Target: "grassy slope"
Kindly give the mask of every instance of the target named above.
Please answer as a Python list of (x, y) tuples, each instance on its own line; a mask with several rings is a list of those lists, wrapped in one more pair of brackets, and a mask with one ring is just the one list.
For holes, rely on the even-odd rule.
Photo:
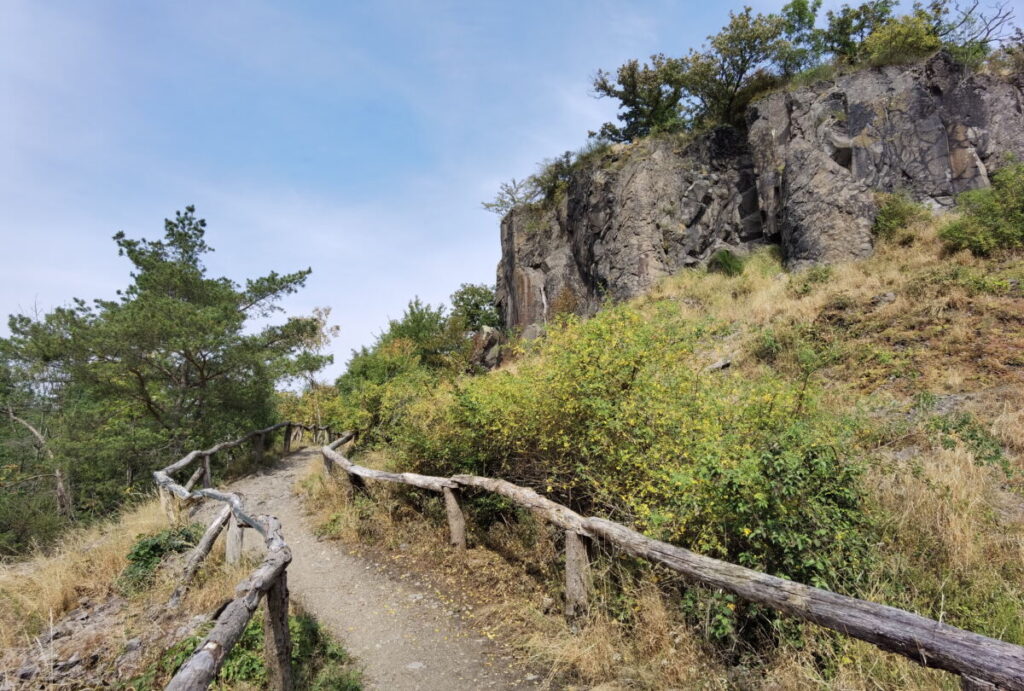
[[(876, 522), (879, 558), (862, 583), (860, 595), (917, 611), (1014, 642), (1024, 643), (1024, 507), (1020, 479), (1024, 458), (1024, 267), (1019, 256), (981, 260), (967, 254), (945, 255), (937, 238), (937, 223), (927, 219), (883, 242), (870, 260), (788, 275), (768, 250), (750, 258), (741, 277), (683, 271), (628, 307), (650, 319), (664, 319), (666, 304), (683, 318), (724, 324), (700, 343), (697, 355), (709, 364), (727, 357), (735, 374), (753, 377), (769, 372), (797, 381), (808, 374), (824, 388), (826, 407), (853, 412), (870, 423), (855, 453), (867, 460), (865, 509)], [(580, 636), (569, 637), (541, 593), (558, 594), (558, 569), (543, 567), (558, 553), (553, 538), (535, 525), (497, 525), (476, 532), (481, 549), (469, 568), (430, 541), (437, 531), (414, 526), (440, 522), (436, 508), (378, 487), (374, 503), (361, 498), (355, 508), (321, 500), (328, 531), (350, 540), (404, 547), (397, 559), (417, 561), (485, 605), (484, 626), (513, 635), (565, 678), (589, 684), (624, 681), (650, 688), (694, 685), (866, 688), (954, 688), (957, 680), (806, 625), (803, 640), (757, 656), (724, 657), (706, 645), (704, 627), (685, 622), (669, 596), (680, 585), (665, 573), (628, 567), (607, 554), (600, 557), (596, 614)], [(529, 355), (502, 368), (513, 376), (536, 356)], [(406, 465), (386, 450), (377, 465)]]

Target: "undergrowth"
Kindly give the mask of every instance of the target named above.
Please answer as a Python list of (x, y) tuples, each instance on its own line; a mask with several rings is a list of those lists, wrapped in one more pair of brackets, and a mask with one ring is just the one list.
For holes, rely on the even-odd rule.
[(179, 526), (165, 529), (153, 534), (141, 535), (126, 556), (128, 563), (117, 579), (117, 588), (126, 595), (137, 593), (150, 585), (157, 568), (168, 554), (184, 552), (192, 548), (199, 540), (203, 533), (203, 526), (197, 523)]
[[(294, 687), (298, 689), (309, 689), (313, 691), (357, 691), (362, 688), (360, 673), (353, 667), (351, 657), (323, 630), (312, 616), (301, 612), (289, 614), (288, 625), (292, 643), (291, 661)], [(263, 617), (258, 612), (248, 623), (239, 640), (225, 660), (216, 680), (210, 689), (267, 688), (268, 682), (263, 645)], [(140, 691), (162, 687), (191, 655), (211, 627), (207, 626), (196, 633), (172, 645), (141, 674), (127, 683), (126, 687)]]

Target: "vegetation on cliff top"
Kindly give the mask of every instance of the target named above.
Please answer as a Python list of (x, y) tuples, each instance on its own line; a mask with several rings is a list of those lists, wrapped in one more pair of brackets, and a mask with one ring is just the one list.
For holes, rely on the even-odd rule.
[(619, 124), (605, 123), (594, 136), (613, 141), (629, 141), (658, 132), (700, 129), (718, 125), (742, 125), (746, 105), (755, 97), (783, 84), (805, 71), (818, 71), (823, 64), (855, 66), (860, 64), (881, 65), (913, 61), (945, 47), (959, 60), (975, 65), (1008, 35), (1012, 12), (1005, 3), (986, 13), (975, 2), (961, 7), (944, 0), (915, 4), (909, 14), (896, 15), (894, 0), (869, 0), (857, 6), (844, 5), (826, 13), (823, 27), (817, 22), (822, 0), (792, 0), (777, 13), (754, 13), (750, 7), (731, 13), (729, 23), (718, 33), (708, 37), (706, 45), (681, 57), (652, 56), (648, 64), (631, 59), (613, 74), (600, 70), (594, 81), (595, 94), (620, 101)]
[(822, 0), (792, 0), (776, 13), (756, 13), (749, 7), (730, 13), (729, 24), (707, 39), (707, 44), (678, 58), (656, 53), (646, 63), (633, 58), (612, 72), (599, 70), (593, 81), (594, 94), (619, 103), (618, 123), (606, 123), (591, 133), (588, 146), (541, 162), (535, 175), (501, 184), (494, 200), (483, 203), (484, 208), (503, 215), (513, 208), (541, 202), (549, 204), (561, 197), (573, 173), (614, 142), (631, 142), (656, 134), (701, 132), (721, 125), (744, 127), (746, 108), (753, 100), (779, 88), (833, 78), (842, 70), (913, 62), (941, 49), (966, 66), (978, 69), (986, 60), (995, 72), (1019, 71), (1024, 62), (1024, 34), (1012, 32), (1013, 12), (1006, 2), (984, 11), (977, 1), (961, 5), (942, 0), (914, 4), (909, 14), (897, 14), (895, 0), (870, 0), (854, 6), (845, 4), (819, 18)]

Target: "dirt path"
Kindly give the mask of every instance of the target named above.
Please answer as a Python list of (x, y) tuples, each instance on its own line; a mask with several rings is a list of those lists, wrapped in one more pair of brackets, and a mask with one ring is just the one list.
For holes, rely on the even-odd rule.
[[(288, 570), (289, 589), (302, 607), (313, 614), (358, 660), (364, 670), (367, 689), (450, 691), (477, 689), (514, 689), (535, 687), (541, 681), (516, 668), (506, 651), (460, 622), (451, 609), (419, 584), (394, 577), (365, 559), (349, 555), (342, 544), (318, 539), (293, 490), (295, 482), (305, 473), (311, 458), (319, 458), (317, 449), (306, 449), (288, 457), (272, 470), (236, 482), (229, 488), (244, 494), (247, 507), (255, 514), (273, 514), (282, 521), (285, 537), (294, 554)], [(247, 547), (258, 549), (252, 536), (247, 537)]]

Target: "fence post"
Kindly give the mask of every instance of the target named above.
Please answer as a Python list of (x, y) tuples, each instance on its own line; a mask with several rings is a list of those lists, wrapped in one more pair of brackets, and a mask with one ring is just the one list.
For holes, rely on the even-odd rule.
[(172, 526), (177, 524), (180, 519), (180, 504), (176, 496), (167, 490), (161, 487), (159, 491), (160, 504), (162, 509), (167, 517), (169, 522)]
[(588, 597), (591, 585), (590, 563), (585, 537), (568, 529), (565, 533), (565, 559), (566, 563), (565, 584), (565, 615), (570, 624), (574, 624), (588, 612)]
[(264, 648), (269, 686), (276, 691), (290, 691), (293, 687), (291, 672), (291, 644), (288, 623), (288, 606), (287, 570), (283, 570), (266, 592), (266, 616), (264, 620)]
[(292, 436), (292, 427), (291, 423), (286, 425), (283, 441), (283, 451), (285, 455), (289, 454), (291, 450)]
[(244, 544), (244, 529), (243, 525), (239, 523), (236, 517), (232, 516), (229, 520), (225, 549), (225, 560), (228, 565), (235, 565), (240, 562)]
[(257, 465), (262, 465), (264, 450), (264, 434), (259, 434), (254, 437), (253, 446), (253, 452), (254, 460)]
[(442, 488), (448, 522), (450, 535), (450, 544), (455, 547), (462, 550), (466, 550), (465, 520), (457, 499), (453, 490), (447, 486)]

